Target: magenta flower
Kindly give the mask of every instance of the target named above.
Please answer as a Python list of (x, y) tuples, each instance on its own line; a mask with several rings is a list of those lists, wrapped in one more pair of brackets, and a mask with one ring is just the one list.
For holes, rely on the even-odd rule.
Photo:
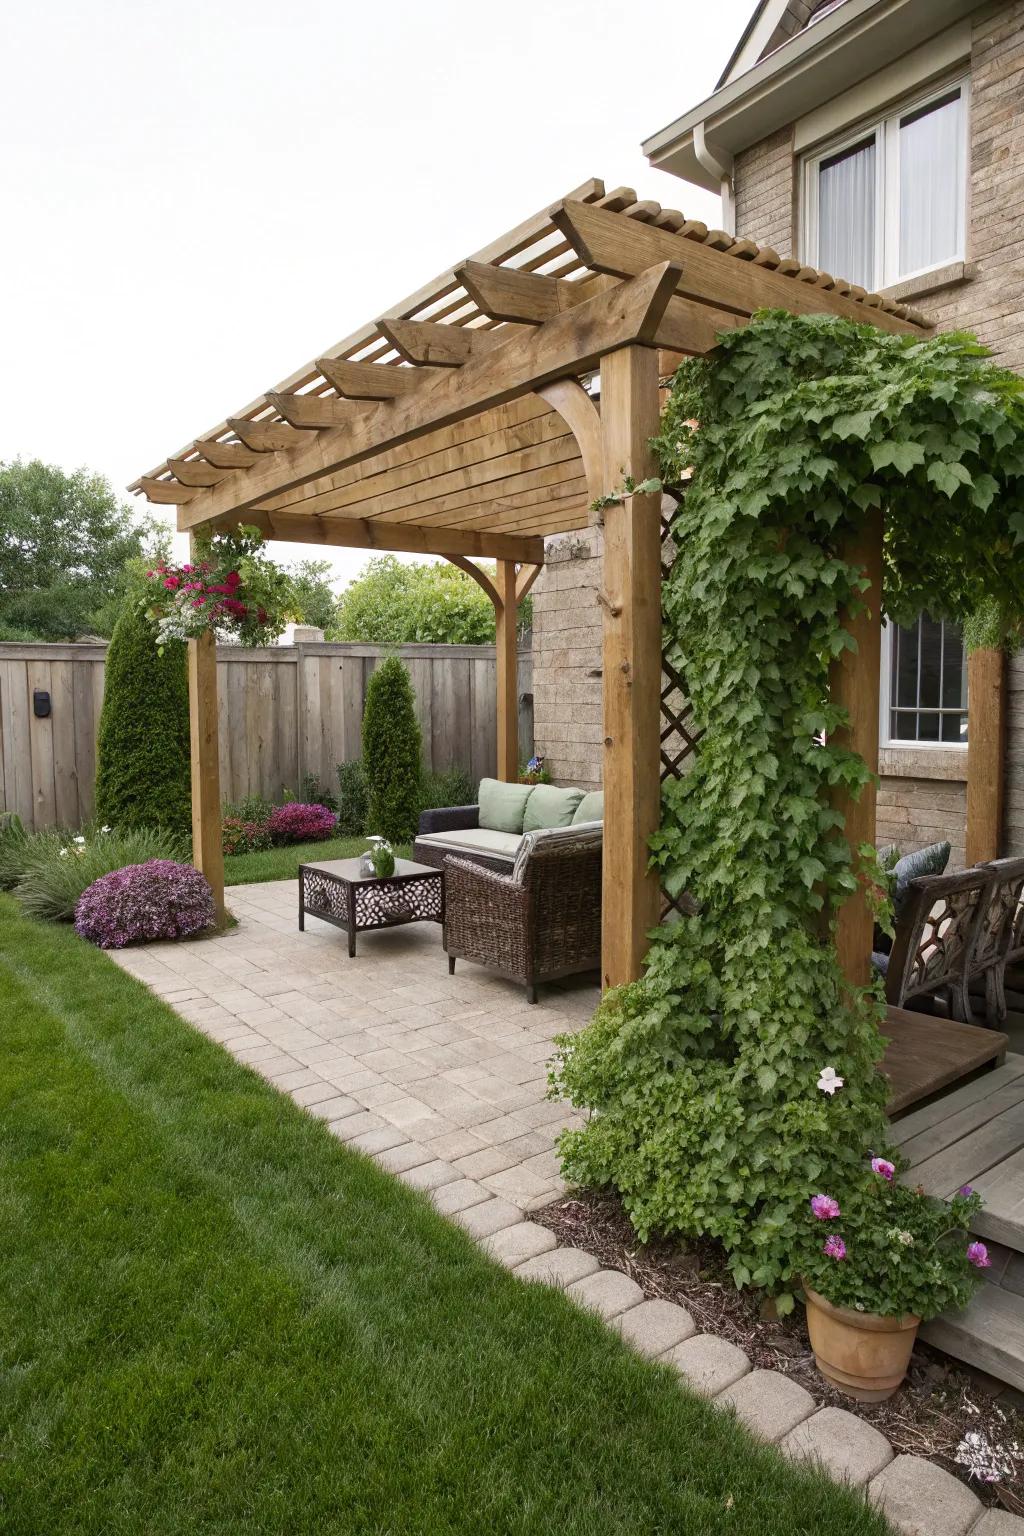
[(978, 1240), (969, 1244), (966, 1251), (969, 1262), (979, 1269), (991, 1267), (991, 1262), (986, 1245)]
[(811, 1198), (810, 1203), (812, 1214), (819, 1220), (833, 1220), (839, 1217), (841, 1213), (839, 1204), (834, 1198), (824, 1194), (818, 1194)]
[(891, 1182), (893, 1179), (896, 1171), (893, 1163), (885, 1159), (878, 1157), (871, 1159), (871, 1167), (873, 1172)]
[(840, 1236), (834, 1234), (829, 1236), (823, 1247), (823, 1251), (826, 1256), (836, 1260), (845, 1260), (847, 1253), (846, 1245)]

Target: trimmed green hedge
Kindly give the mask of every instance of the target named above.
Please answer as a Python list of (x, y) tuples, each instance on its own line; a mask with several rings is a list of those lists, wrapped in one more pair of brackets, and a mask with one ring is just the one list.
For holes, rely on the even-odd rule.
[(421, 770), (421, 734), (415, 713), (413, 691), (408, 671), (397, 657), (389, 657), (374, 671), (367, 688), (362, 730), (363, 761), (368, 793), (368, 831), (396, 843), (410, 842), (415, 834), (419, 813)]
[(186, 649), (182, 642), (169, 641), (160, 655), (152, 626), (138, 606), (126, 606), (115, 626), (106, 660), (104, 698), (99, 731), (96, 791), (96, 820), (122, 831), (143, 827), (166, 828), (186, 837), (191, 831), (190, 737)]

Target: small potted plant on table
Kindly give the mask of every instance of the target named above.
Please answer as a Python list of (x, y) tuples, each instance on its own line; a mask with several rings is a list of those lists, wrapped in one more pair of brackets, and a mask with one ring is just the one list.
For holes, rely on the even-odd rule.
[(970, 1238), (971, 1220), (981, 1208), (980, 1198), (966, 1185), (948, 1201), (933, 1198), (897, 1182), (894, 1162), (874, 1156), (860, 1178), (836, 1196), (822, 1192), (810, 1198), (802, 1270), (808, 1329), (818, 1369), (837, 1389), (864, 1403), (890, 1398), (905, 1378), (920, 1321), (966, 1306), (990, 1260), (985, 1245)]

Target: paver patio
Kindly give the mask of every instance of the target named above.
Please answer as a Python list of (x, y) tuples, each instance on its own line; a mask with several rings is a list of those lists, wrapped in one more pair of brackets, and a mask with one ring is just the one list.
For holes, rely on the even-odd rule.
[(563, 1191), (554, 1144), (562, 1127), (576, 1122), (568, 1108), (547, 1099), (547, 1071), (555, 1035), (584, 1027), (598, 1001), (596, 978), (575, 978), (544, 989), (540, 1005), (529, 1005), (521, 988), (467, 963), (449, 977), (438, 925), (426, 923), (359, 935), (357, 956), (350, 960), (342, 932), (307, 915), (305, 933), (298, 933), (296, 883), (282, 881), (232, 888), (230, 905), (239, 925), (225, 936), (112, 952), (112, 959), (149, 986), (189, 1021), (329, 1124), (342, 1140), (370, 1152), (426, 1190), (462, 1179), (464, 1205), (476, 1203), (479, 1186), (527, 1211), (550, 1202)]

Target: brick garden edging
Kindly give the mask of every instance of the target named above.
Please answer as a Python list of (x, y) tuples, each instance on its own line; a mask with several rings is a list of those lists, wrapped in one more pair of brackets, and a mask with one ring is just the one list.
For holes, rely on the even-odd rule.
[[(951, 1474), (922, 1457), (895, 1454), (885, 1435), (853, 1413), (832, 1406), (820, 1407), (808, 1391), (778, 1371), (755, 1369), (741, 1348), (715, 1335), (698, 1333), (688, 1310), (667, 1300), (645, 1300), (641, 1286), (619, 1271), (600, 1268), (598, 1258), (579, 1249), (559, 1246), (554, 1232), (529, 1219), (521, 1209), (410, 1142), (389, 1149), (376, 1149), (370, 1136), (341, 1137), (353, 1148), (367, 1152), (404, 1182), (427, 1193), (438, 1210), (460, 1224), (490, 1256), (525, 1281), (560, 1286), (570, 1298), (598, 1313), (637, 1352), (674, 1368), (690, 1389), (734, 1412), (750, 1432), (795, 1460), (815, 1461), (833, 1478), (861, 1488), (902, 1536), (1024, 1536), (1024, 1519), (1004, 1511), (986, 1510), (973, 1492)], [(335, 1134), (344, 1133), (344, 1120), (330, 1126)]]

